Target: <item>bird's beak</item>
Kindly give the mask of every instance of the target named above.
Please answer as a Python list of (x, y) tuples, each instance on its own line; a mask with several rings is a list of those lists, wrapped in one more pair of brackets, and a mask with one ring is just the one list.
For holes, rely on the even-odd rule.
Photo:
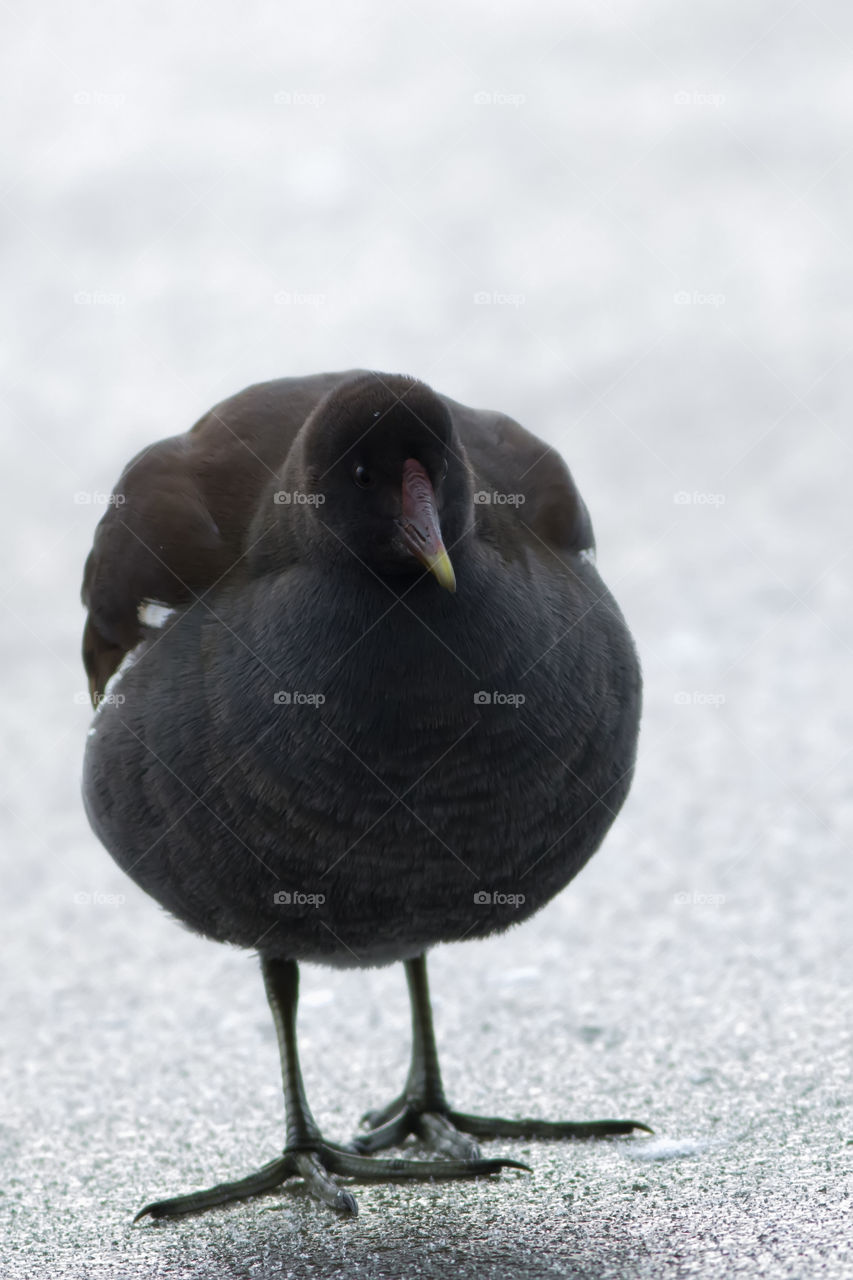
[(406, 459), (403, 469), (402, 500), (400, 526), (403, 541), (409, 550), (434, 576), (440, 585), (451, 592), (455, 592), (456, 584), (454, 570), (443, 542), (436, 507), (435, 494), (427, 472), (420, 463), (413, 459)]

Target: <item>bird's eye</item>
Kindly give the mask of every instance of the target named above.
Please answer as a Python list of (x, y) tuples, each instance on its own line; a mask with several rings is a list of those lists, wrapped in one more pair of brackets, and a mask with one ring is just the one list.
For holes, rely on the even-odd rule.
[(362, 465), (357, 465), (354, 469), (353, 475), (356, 483), (359, 487), (366, 488), (370, 487), (374, 482), (374, 478), (369, 469)]

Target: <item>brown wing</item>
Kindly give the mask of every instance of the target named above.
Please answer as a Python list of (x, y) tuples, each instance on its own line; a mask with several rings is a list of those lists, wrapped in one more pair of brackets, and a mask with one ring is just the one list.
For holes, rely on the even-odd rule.
[[(573, 554), (594, 549), (594, 537), (590, 517), (567, 466), (558, 453), (509, 417), (493, 411), (477, 411), (449, 402), (479, 487), (492, 501), (477, 503), (478, 532), (511, 549), (518, 544), (519, 521), (526, 531), (528, 545), (541, 544), (559, 553)], [(522, 502), (494, 502), (494, 493), (524, 498)]]
[(246, 546), (246, 534), (262, 490), (284, 461), (295, 436), (308, 414), (331, 388), (353, 373), (276, 380), (251, 387), (211, 409), (189, 432), (160, 442), (138, 454), (127, 466), (116, 485), (110, 505), (96, 529), (94, 543), (85, 566), (82, 597), (89, 614), (84, 628), (83, 657), (94, 705), (125, 654), (143, 638), (137, 610), (148, 599), (168, 605), (185, 604), (238, 567)]

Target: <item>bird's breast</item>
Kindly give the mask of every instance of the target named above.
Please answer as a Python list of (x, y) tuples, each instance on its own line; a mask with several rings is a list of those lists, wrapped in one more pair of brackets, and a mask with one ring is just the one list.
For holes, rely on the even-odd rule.
[(87, 801), (93, 824), (116, 859), (163, 904), (201, 931), (250, 946), (263, 928), (302, 955), (321, 958), (331, 930), (353, 954), (400, 955), (399, 946), (491, 931), (536, 909), (564, 884), (593, 852), (626, 792), (636, 736), (638, 681), (630, 670), (632, 651), (612, 613), (595, 604), (595, 597), (560, 595), (559, 583), (529, 599), (462, 573), (456, 597), (447, 596), (429, 580), (401, 599), (385, 591), (321, 591), (308, 574), (303, 582), (265, 580), (207, 610), (192, 609), (144, 648), (121, 682), (123, 700), (101, 710), (87, 755)]

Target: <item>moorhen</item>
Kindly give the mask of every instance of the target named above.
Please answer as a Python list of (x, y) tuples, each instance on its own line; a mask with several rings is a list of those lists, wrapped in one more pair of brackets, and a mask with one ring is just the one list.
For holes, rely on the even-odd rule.
[[(357, 1200), (334, 1179), (459, 1178), (494, 1172), (519, 1162), (481, 1157), (477, 1139), (591, 1137), (647, 1128), (638, 1121), (557, 1122), (484, 1118), (451, 1110), (443, 1090), (429, 1001), (424, 953), (438, 943), (483, 938), (528, 918), (568, 884), (599, 846), (629, 790), (638, 736), (641, 682), (634, 645), (622, 616), (595, 568), (591, 521), (569, 472), (556, 452), (501, 413), (471, 410), (410, 377), (355, 371), (258, 383), (215, 407), (188, 432), (143, 449), (125, 468), (97, 530), (84, 574), (84, 659), (96, 711), (84, 758), (84, 799), (92, 828), (120, 867), (178, 920), (206, 937), (257, 950), (280, 1045), (287, 1120), (284, 1154), (244, 1179), (147, 1205), (137, 1217), (179, 1215), (268, 1190), (299, 1174), (316, 1197), (344, 1213), (357, 1213)], [(297, 1052), (296, 1015), (299, 961), (341, 966), (405, 965), (413, 1013), (411, 1070), (399, 1097), (365, 1117), (366, 1131), (344, 1146), (323, 1138), (305, 1100)], [(441, 1159), (375, 1158), (413, 1134)]]

